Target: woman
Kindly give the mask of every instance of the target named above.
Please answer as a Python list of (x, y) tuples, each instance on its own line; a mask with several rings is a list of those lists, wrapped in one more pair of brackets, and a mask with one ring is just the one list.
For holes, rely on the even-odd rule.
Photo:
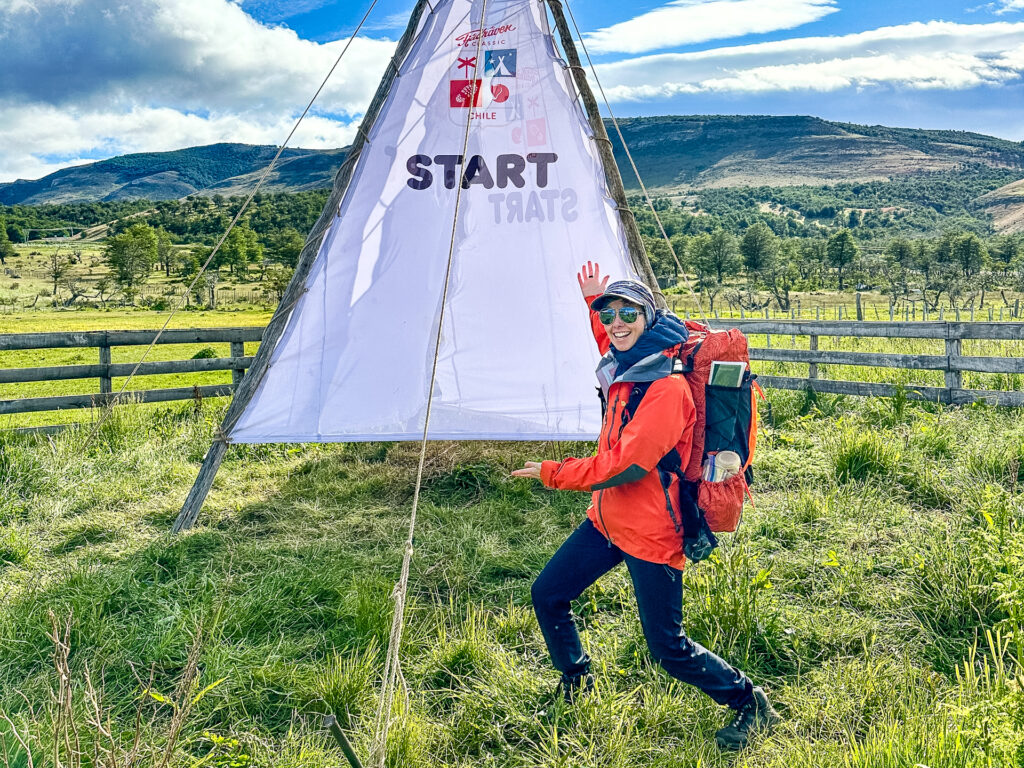
[[(566, 702), (593, 689), (590, 659), (582, 647), (570, 605), (591, 583), (624, 560), (634, 587), (642, 627), (651, 654), (672, 677), (693, 685), (736, 712), (733, 721), (715, 735), (721, 748), (742, 749), (754, 733), (768, 731), (779, 719), (762, 689), (721, 658), (686, 637), (682, 625), (681, 570), (685, 562), (681, 538), (673, 521), (679, 519), (679, 494), (674, 477), (666, 489), (656, 468), (660, 459), (678, 444), (682, 456), (688, 456), (696, 412), (686, 377), (672, 371), (673, 358), (688, 334), (683, 323), (672, 314), (656, 310), (653, 294), (646, 285), (629, 279), (608, 284), (608, 278), (601, 279), (598, 264), (586, 263), (577, 278), (589, 307), (595, 338), (604, 356), (596, 370), (606, 405), (596, 456), (527, 463), (512, 475), (538, 479), (548, 487), (593, 493), (586, 519), (561, 546), (532, 585), (533, 606), (554, 665), (562, 674), (561, 686)], [(651, 382), (634, 414), (624, 413), (635, 382)]]

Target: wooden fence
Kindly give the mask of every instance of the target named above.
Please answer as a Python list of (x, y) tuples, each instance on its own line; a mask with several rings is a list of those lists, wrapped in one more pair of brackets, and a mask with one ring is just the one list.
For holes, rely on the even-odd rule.
[[(966, 356), (962, 354), (962, 341), (975, 339), (1013, 341), (1024, 341), (1024, 323), (906, 322), (819, 322), (728, 319), (710, 321), (714, 327), (737, 327), (747, 335), (764, 334), (768, 335), (768, 347), (751, 347), (751, 360), (809, 364), (809, 373), (807, 378), (759, 375), (759, 380), (765, 387), (864, 396), (891, 396), (902, 388), (909, 398), (951, 404), (963, 404), (981, 401), (1004, 406), (1024, 406), (1024, 392), (969, 389), (962, 388), (963, 372), (1024, 374), (1024, 357)], [(821, 379), (817, 367), (823, 364), (943, 371), (945, 387), (935, 387)], [(943, 340), (944, 355), (877, 353), (818, 349), (821, 336), (840, 337)], [(787, 349), (771, 348), (770, 335), (805, 336), (809, 338), (808, 349)]]
[[(131, 375), (137, 363), (111, 364), (112, 347), (151, 345), (156, 331), (132, 331), (59, 332), (52, 333), (0, 334), (0, 351), (91, 347), (98, 349), (98, 364), (0, 369), (0, 384), (79, 379), (98, 379), (99, 393), (48, 397), (32, 397), (0, 401), (0, 415), (91, 407), (107, 404), (114, 396), (112, 378)], [(158, 344), (230, 343), (230, 357), (147, 362), (140, 364), (136, 376), (191, 373), (227, 370), (232, 371), (232, 384), (127, 391), (121, 396), (136, 402), (160, 402), (230, 395), (253, 359), (244, 355), (244, 343), (261, 341), (264, 328), (258, 327), (176, 330), (167, 330), (159, 337)]]
[[(1024, 392), (966, 389), (962, 385), (962, 372), (1024, 374), (1024, 357), (963, 356), (962, 341), (975, 339), (1024, 341), (1024, 323), (794, 321), (721, 319), (711, 321), (716, 327), (738, 327), (749, 336), (766, 334), (769, 345), (750, 349), (753, 361), (808, 364), (808, 377), (758, 375), (765, 387), (864, 396), (891, 396), (901, 387), (910, 398), (958, 405), (981, 400), (997, 405), (1024, 406)], [(92, 347), (98, 350), (97, 364), (0, 369), (0, 384), (79, 379), (98, 379), (98, 393), (49, 397), (31, 397), (0, 401), (0, 415), (92, 407), (108, 403), (114, 396), (112, 378), (128, 376), (135, 368), (135, 363), (111, 364), (112, 347), (150, 345), (155, 331), (102, 331), (52, 333), (0, 334), (0, 351)], [(264, 328), (257, 327), (166, 330), (159, 339), (160, 344), (230, 343), (230, 357), (150, 362), (140, 364), (136, 376), (231, 370), (232, 384), (127, 391), (124, 396), (136, 402), (161, 402), (230, 395), (253, 359), (244, 355), (244, 342), (260, 342)], [(826, 379), (820, 378), (818, 365), (860, 366), (943, 371), (945, 387), (935, 387)], [(944, 355), (898, 354), (818, 349), (820, 337), (841, 337), (943, 340)], [(783, 349), (771, 347), (771, 336), (808, 337), (808, 349)]]

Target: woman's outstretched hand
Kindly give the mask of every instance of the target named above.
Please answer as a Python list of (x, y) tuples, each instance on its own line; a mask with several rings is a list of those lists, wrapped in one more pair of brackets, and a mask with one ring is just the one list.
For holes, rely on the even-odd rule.
[(581, 267), (580, 271), (577, 276), (581, 291), (584, 298), (603, 293), (609, 281), (609, 276), (601, 277), (598, 263), (589, 261)]
[(541, 478), (541, 462), (536, 462), (526, 461), (524, 467), (513, 471), (511, 475), (518, 477), (525, 477), (540, 480)]

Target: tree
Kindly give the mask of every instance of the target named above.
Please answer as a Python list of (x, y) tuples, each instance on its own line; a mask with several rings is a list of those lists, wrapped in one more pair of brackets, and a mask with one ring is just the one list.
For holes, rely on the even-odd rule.
[(665, 287), (676, 284), (678, 278), (678, 270), (667, 242), (660, 236), (656, 238), (641, 234), (641, 238), (649, 259), (655, 276), (660, 286)]
[(13, 243), (25, 243), (25, 238), (24, 233), (20, 227), (16, 224), (8, 223), (5, 228), (5, 233), (10, 241)]
[(778, 237), (762, 222), (756, 222), (746, 230), (740, 244), (739, 249), (748, 273), (755, 275), (763, 270), (775, 256), (778, 248)]
[(952, 259), (958, 263), (965, 277), (975, 276), (983, 270), (989, 261), (988, 250), (975, 233), (962, 233), (952, 241)]
[(844, 270), (846, 266), (853, 262), (858, 253), (858, 247), (849, 229), (842, 229), (830, 236), (827, 242), (826, 251), (829, 263), (838, 269), (839, 291), (844, 290)]
[(128, 300), (133, 301), (138, 290), (147, 280), (158, 258), (158, 238), (156, 232), (146, 224), (135, 224), (120, 234), (108, 239), (104, 254), (104, 260), (111, 270), (113, 278)]
[(790, 309), (790, 291), (794, 289), (799, 274), (796, 264), (798, 257), (798, 247), (796, 241), (792, 239), (782, 241), (775, 255), (765, 265), (759, 273), (761, 281), (772, 294), (781, 310), (786, 311)]
[(48, 260), (44, 269), (44, 273), (52, 281), (52, 294), (56, 296), (58, 284), (69, 272), (71, 267), (71, 260), (68, 256), (61, 254), (59, 246), (48, 254)]
[(0, 218), (0, 265), (6, 265), (6, 259), (14, 257), (16, 254), (15, 250), (8, 235), (7, 227), (3, 219), (4, 218)]
[(1010, 271), (1016, 264), (1020, 258), (1021, 254), (1021, 248), (1019, 239), (1016, 235), (1010, 234), (1005, 236), (992, 247), (991, 251), (991, 255), (994, 268), (998, 269), (1004, 277), (1007, 277)]
[(282, 265), (273, 265), (266, 270), (264, 284), (264, 291), (273, 296), (277, 303), (281, 301), (294, 272), (292, 268)]
[(824, 281), (824, 274), (826, 262), (826, 244), (824, 238), (804, 238), (800, 243), (799, 252), (795, 264), (801, 279), (804, 283), (806, 289), (817, 289)]
[(698, 286), (702, 293), (708, 297), (710, 303), (709, 311), (714, 312), (715, 297), (721, 292), (725, 284), (725, 278), (737, 274), (741, 266), (741, 261), (734, 237), (718, 227), (711, 235), (704, 233), (694, 237), (689, 244), (689, 262), (697, 276)]
[(228, 265), (232, 275), (240, 274), (244, 277), (250, 264), (255, 264), (261, 262), (263, 257), (263, 247), (254, 231), (244, 224), (240, 224), (233, 228), (219, 250), (217, 257), (217, 266)]
[(890, 290), (891, 304), (895, 304), (898, 298), (908, 298), (910, 294), (910, 283), (915, 261), (915, 254), (913, 246), (909, 241), (903, 238), (895, 238), (887, 245), (879, 266), (881, 274), (888, 284)]
[(290, 227), (275, 232), (268, 238), (267, 257), (272, 262), (293, 268), (296, 266), (304, 244), (304, 239), (298, 230)]
[(162, 228), (156, 229), (157, 239), (157, 258), (158, 262), (163, 268), (166, 276), (170, 277), (171, 266), (174, 259), (172, 245), (170, 236), (168, 232)]
[(731, 277), (738, 274), (742, 266), (742, 262), (735, 238), (719, 226), (711, 233), (706, 250), (703, 255), (708, 270), (713, 273), (718, 283), (724, 283), (727, 277)]

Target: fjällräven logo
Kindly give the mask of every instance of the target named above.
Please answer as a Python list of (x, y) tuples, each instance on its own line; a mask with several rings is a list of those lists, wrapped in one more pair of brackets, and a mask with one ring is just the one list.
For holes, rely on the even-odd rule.
[[(492, 39), (516, 30), (516, 26), (511, 24), (494, 25), (486, 29), (482, 30), (482, 45), (487, 46), (489, 37)], [(459, 46), (466, 47), (477, 44), (478, 40), (481, 35), (481, 30), (471, 30), (471, 31), (460, 35), (456, 37), (456, 42)]]

